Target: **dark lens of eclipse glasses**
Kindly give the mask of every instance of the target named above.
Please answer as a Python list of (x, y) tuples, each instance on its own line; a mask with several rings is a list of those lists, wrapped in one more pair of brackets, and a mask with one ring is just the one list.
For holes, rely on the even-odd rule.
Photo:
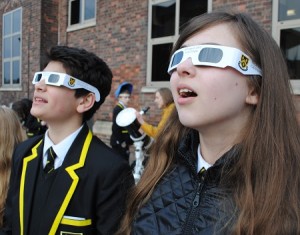
[(198, 58), (199, 62), (203, 62), (216, 63), (220, 62), (223, 56), (223, 51), (221, 49), (217, 48), (203, 48), (200, 52)]
[(175, 65), (179, 64), (181, 61), (183, 57), (183, 51), (179, 51), (181, 52), (176, 53), (173, 58), (171, 66), (172, 67)]
[(35, 82), (39, 82), (41, 80), (42, 76), (42, 74), (36, 74), (35, 78)]
[(48, 79), (48, 82), (53, 83), (57, 83), (59, 80), (60, 76), (56, 74), (51, 74)]

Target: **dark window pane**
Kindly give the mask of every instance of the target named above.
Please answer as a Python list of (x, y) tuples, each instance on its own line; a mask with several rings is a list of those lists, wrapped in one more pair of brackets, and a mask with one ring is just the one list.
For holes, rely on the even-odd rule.
[(4, 36), (9, 35), (7, 34), (11, 34), (11, 14), (7, 14), (9, 15), (5, 15), (4, 18)]
[(200, 15), (207, 12), (207, 0), (183, 0), (185, 1), (181, 1), (180, 8), (180, 27), (192, 18), (198, 15)]
[(20, 56), (21, 42), (20, 35), (16, 35), (12, 37), (12, 44), (13, 42), (12, 49), (12, 57), (19, 56)]
[(170, 76), (167, 72), (170, 57), (170, 53), (172, 48), (172, 43), (168, 43), (166, 44), (155, 45), (153, 46), (152, 63), (152, 81), (156, 82), (161, 81), (168, 81), (170, 80)]
[(80, 1), (78, 0), (73, 0), (75, 1), (71, 1), (71, 14), (70, 18), (71, 20), (70, 24), (72, 25), (74, 24), (78, 24), (80, 21)]
[(95, 18), (95, 0), (85, 0), (84, 16), (85, 20), (91, 19)]
[(18, 61), (13, 61), (13, 84), (19, 84), (20, 82), (20, 62)]
[(4, 49), (3, 47), (4, 51), (4, 58), (8, 58), (11, 57), (11, 37), (7, 38), (5, 38), (4, 41)]
[(10, 84), (10, 62), (5, 62), (4, 65), (4, 84)]
[(152, 6), (152, 38), (155, 38), (167, 36), (171, 36), (175, 34), (175, 0), (172, 0), (158, 4)]
[(20, 32), (21, 30), (21, 10), (18, 10), (14, 12), (13, 15), (13, 23), (12, 28), (13, 26), (12, 31), (13, 33)]
[(280, 21), (290, 20), (295, 19), (300, 19), (300, 1), (298, 0), (279, 0), (278, 19)]
[(298, 28), (287, 29), (281, 30), (280, 46), (286, 57), (289, 70), (291, 77), (291, 79), (300, 79), (300, 27)]

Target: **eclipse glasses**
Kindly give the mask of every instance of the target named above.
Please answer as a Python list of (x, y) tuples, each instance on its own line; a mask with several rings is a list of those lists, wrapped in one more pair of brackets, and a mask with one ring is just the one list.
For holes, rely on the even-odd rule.
[(245, 75), (261, 75), (261, 69), (253, 63), (249, 56), (248, 56), (240, 50), (232, 47), (204, 44), (206, 45), (199, 45), (187, 47), (182, 48), (174, 52), (174, 54), (172, 55), (168, 69), (168, 73), (171, 74), (177, 67), (181, 63), (187, 59), (191, 58), (193, 65), (204, 66), (208, 66), (222, 68), (229, 66), (235, 69), (241, 73)]
[(100, 101), (100, 93), (98, 89), (91, 85), (69, 75), (64, 73), (50, 72), (36, 72), (31, 83), (34, 84), (38, 83), (40, 80), (44, 79), (45, 80), (45, 84), (49, 85), (58, 86), (64, 86), (70, 89), (81, 89), (81, 88), (89, 91), (95, 94), (96, 102)]

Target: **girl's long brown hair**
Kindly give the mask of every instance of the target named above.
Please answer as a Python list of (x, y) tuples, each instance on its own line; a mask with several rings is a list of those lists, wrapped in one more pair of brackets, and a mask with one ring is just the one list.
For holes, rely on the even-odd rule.
[(23, 130), (21, 123), (16, 113), (11, 108), (0, 107), (0, 229), (3, 225), (3, 215), (5, 207), (5, 202), (8, 190), (9, 181), (11, 170), (11, 162), (14, 149), (16, 145), (27, 138), (25, 130)]
[[(225, 23), (230, 25), (242, 47), (241, 49), (247, 53), (262, 70), (262, 76), (249, 76), (248, 80), (249, 86), (253, 86), (259, 95), (259, 101), (250, 118), (246, 130), (243, 134), (241, 155), (227, 176), (226, 181), (234, 184), (234, 199), (239, 210), (233, 234), (237, 235), (270, 234), (300, 234), (300, 134), (293, 102), (287, 67), (280, 48), (268, 33), (248, 16), (242, 13), (234, 14), (222, 12), (213, 12), (194, 18), (186, 25), (173, 49), (174, 53), (187, 39), (203, 29), (216, 25)], [(168, 170), (174, 160), (179, 142), (189, 129), (180, 124), (175, 109), (164, 129), (157, 138), (156, 142), (152, 146), (148, 164), (140, 181), (131, 194), (128, 201), (128, 207), (118, 234), (129, 235), (131, 231), (131, 225), (139, 207), (148, 200), (154, 188), (161, 178)]]

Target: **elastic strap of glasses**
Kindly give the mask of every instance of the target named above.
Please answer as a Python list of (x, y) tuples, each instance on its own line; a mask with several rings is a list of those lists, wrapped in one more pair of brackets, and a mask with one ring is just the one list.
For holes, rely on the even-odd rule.
[[(96, 100), (97, 102), (100, 101), (100, 97), (101, 98), (99, 90), (93, 86), (89, 84), (78, 79), (74, 78), (75, 80), (75, 85), (73, 89), (75, 89), (82, 88), (87, 90), (95, 94)], [(68, 84), (67, 83), (67, 87), (70, 87), (72, 90), (72, 87)]]

